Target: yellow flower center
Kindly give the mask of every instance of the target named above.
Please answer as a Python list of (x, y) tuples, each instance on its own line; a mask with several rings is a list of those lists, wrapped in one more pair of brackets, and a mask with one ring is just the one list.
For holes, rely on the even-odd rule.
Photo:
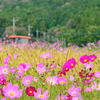
[(12, 96), (15, 94), (12, 92), (9, 94)]
[(40, 71), (37, 72), (40, 73)]
[(66, 82), (60, 81), (61, 84), (64, 84)]
[(12, 71), (15, 72), (15, 70)]
[(29, 83), (29, 80), (26, 82)]
[(19, 71), (19, 69), (16, 70)]
[(87, 59), (85, 59), (84, 62), (87, 62)]
[(50, 83), (53, 84), (53, 82)]
[(6, 70), (3, 71), (6, 72)]
[(51, 68), (51, 66), (48, 67)]
[(43, 95), (40, 95), (40, 97), (43, 97)]
[(87, 81), (84, 82), (87, 83)]
[(91, 59), (94, 60), (94, 58)]
[(65, 69), (68, 70), (68, 68)]
[(99, 77), (100, 75), (100, 74), (98, 75)]
[(30, 68), (28, 67), (27, 67), (28, 69)]
[(65, 74), (60, 74), (63, 76)]
[(72, 98), (71, 96), (70, 98)]
[(97, 87), (98, 88), (99, 88), (98, 84)]
[(74, 65), (75, 64), (71, 64), (72, 68)]
[(32, 93), (32, 91), (29, 92)]
[(75, 93), (72, 94), (75, 95)]
[(44, 72), (44, 69), (43, 70)]
[(3, 79), (0, 80), (3, 81)]
[(48, 58), (48, 56), (45, 57)]

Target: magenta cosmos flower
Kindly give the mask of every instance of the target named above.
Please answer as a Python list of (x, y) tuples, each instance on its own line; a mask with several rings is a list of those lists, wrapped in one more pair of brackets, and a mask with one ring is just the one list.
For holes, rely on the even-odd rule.
[(31, 76), (26, 75), (28, 76), (24, 77), (23, 76), (22, 84), (23, 82), (24, 86), (26, 86), (30, 85), (32, 80), (33, 80), (33, 77)]
[(77, 63), (76, 62), (74, 58), (72, 58), (68, 60), (65, 64), (68, 69), (73, 69)]
[(41, 58), (47, 59), (52, 57), (49, 53), (48, 51), (45, 56), (44, 52), (41, 56)]
[(96, 56), (94, 54), (89, 56), (89, 60), (92, 62), (98, 57)]
[(63, 72), (68, 72), (69, 70), (66, 65), (62, 65), (64, 66), (62, 68)]
[(80, 59), (81, 64), (82, 63), (85, 63), (89, 62), (89, 56), (87, 55), (82, 55)]
[(66, 83), (67, 79), (63, 77), (59, 77), (58, 82), (60, 85), (64, 85), (68, 83), (67, 82)]
[(100, 71), (96, 71), (98, 72), (95, 72), (95, 77), (96, 77), (100, 78)]
[(6, 84), (6, 78), (3, 74), (1, 77), (0, 75), (0, 84), (2, 85)]
[(30, 96), (34, 96), (34, 92), (37, 92), (35, 88), (36, 87), (29, 86), (31, 87), (27, 87), (25, 91), (26, 91), (26, 94)]
[(4, 85), (3, 89), (4, 93), (5, 96), (11, 98), (11, 99), (18, 98), (22, 95), (22, 89), (18, 90), (19, 86), (16, 84), (13, 85), (13, 87), (11, 83), (8, 83), (6, 88)]
[(47, 99), (50, 95), (47, 95), (49, 91), (47, 89), (43, 94), (42, 96), (41, 92), (41, 88), (39, 88), (38, 87), (37, 92), (38, 93), (34, 92), (34, 96), (36, 99), (40, 99), (43, 100)]

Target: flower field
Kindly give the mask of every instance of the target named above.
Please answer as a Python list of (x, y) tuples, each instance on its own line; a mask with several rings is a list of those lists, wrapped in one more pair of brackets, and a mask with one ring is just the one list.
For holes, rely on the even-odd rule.
[(9, 46), (3, 42), (1, 42), (0, 45), (0, 91), (1, 95), (0, 96), (1, 100), (9, 100), (13, 99), (14, 100), (100, 100), (99, 93), (100, 95), (100, 65), (99, 50), (91, 50), (91, 51), (86, 47), (80, 49), (74, 46), (70, 46), (67, 48), (62, 49), (62, 43), (58, 43), (50, 44), (39, 42), (34, 42), (34, 43), (18, 45), (13, 43)]

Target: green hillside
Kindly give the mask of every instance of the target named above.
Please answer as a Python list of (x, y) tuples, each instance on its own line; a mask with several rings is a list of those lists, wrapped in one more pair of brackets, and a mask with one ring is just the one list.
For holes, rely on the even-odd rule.
[(11, 2), (7, 2), (8, 0), (2, 0), (4, 1), (0, 1), (1, 6), (0, 7), (4, 9), (2, 10), (4, 11), (0, 12), (0, 27), (5, 27), (12, 26), (12, 18), (14, 17), (20, 21), (16, 22), (16, 26), (20, 25), (21, 23), (27, 30), (27, 25), (29, 24), (34, 27), (33, 28), (32, 30), (34, 30), (38, 29), (42, 31), (52, 31), (56, 28), (58, 28), (57, 32), (68, 33), (99, 33), (100, 31), (100, 0), (14, 0), (9, 0)]

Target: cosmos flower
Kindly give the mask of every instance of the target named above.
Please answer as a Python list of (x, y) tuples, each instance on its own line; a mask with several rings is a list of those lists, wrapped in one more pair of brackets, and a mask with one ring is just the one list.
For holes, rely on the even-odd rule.
[(47, 89), (43, 94), (42, 96), (41, 92), (41, 88), (38, 88), (37, 90), (37, 94), (35, 91), (34, 94), (35, 99), (39, 99), (43, 100), (47, 99), (50, 95), (47, 95), (49, 91)]
[(99, 90), (100, 90), (100, 82), (99, 82), (98, 86), (95, 80), (93, 85), (92, 83), (92, 89)]
[(28, 76), (24, 77), (23, 76), (22, 84), (23, 82), (24, 86), (26, 86), (30, 85), (32, 80), (33, 80), (33, 77), (31, 76), (26, 75)]
[(89, 56), (89, 60), (92, 62), (98, 57), (96, 56), (94, 54)]
[(16, 59), (18, 55), (16, 52), (14, 55), (14, 59)]
[(100, 78), (100, 71), (96, 71), (98, 72), (95, 72), (95, 77), (96, 77)]
[(60, 77), (65, 76), (67, 74), (65, 72), (61, 71), (60, 72), (59, 70), (58, 75), (60, 75)]
[(27, 87), (25, 91), (27, 95), (32, 96), (34, 96), (34, 92), (37, 92), (35, 88), (36, 87), (29, 86), (31, 87)]
[(33, 80), (33, 81), (37, 82), (38, 80), (39, 79), (34, 77)]
[(62, 92), (61, 97), (60, 94), (59, 92), (55, 100), (67, 100), (65, 99), (67, 98), (65, 94), (64, 96)]
[(12, 66), (11, 69), (11, 71), (13, 75), (16, 71), (16, 68), (15, 70)]
[(72, 58), (68, 60), (65, 64), (66, 65), (68, 69), (73, 69), (77, 63), (76, 62), (74, 58)]
[(70, 81), (73, 81), (74, 80), (74, 76), (72, 75), (70, 75), (69, 78)]
[(59, 77), (58, 82), (60, 85), (64, 85), (67, 84), (67, 79), (63, 77)]
[(19, 86), (16, 84), (13, 85), (13, 87), (11, 83), (8, 83), (6, 88), (4, 85), (3, 89), (5, 97), (8, 97), (12, 99), (17, 98), (19, 98), (22, 94), (22, 89), (18, 90)]
[(84, 67), (86, 67), (86, 71), (88, 68), (88, 70), (92, 70), (93, 64), (91, 62), (90, 64), (86, 63), (85, 62)]
[(68, 72), (69, 70), (65, 64), (64, 64), (62, 68), (63, 72)]
[(9, 72), (9, 66), (7, 65), (3, 65), (5, 66), (0, 66), (0, 74), (5, 74), (6, 76)]
[(87, 55), (82, 55), (80, 58), (80, 62), (84, 64), (85, 63), (89, 62), (89, 56)]
[(54, 64), (52, 64), (48, 67), (52, 69), (55, 67), (55, 62)]
[(87, 87), (86, 90), (86, 94), (88, 92), (92, 92), (92, 88), (91, 87)]
[(79, 72), (79, 76), (82, 78), (87, 78), (88, 74), (88, 72), (87, 74), (85, 70), (81, 70), (81, 72)]
[(44, 52), (41, 56), (41, 58), (47, 59), (52, 57), (49, 53), (48, 51), (45, 56)]
[(0, 84), (2, 85), (6, 84), (6, 78), (3, 74), (1, 77), (0, 75)]
[(47, 78), (47, 83), (50, 83), (48, 84), (52, 85), (58, 84), (58, 77), (54, 76), (50, 77)]

